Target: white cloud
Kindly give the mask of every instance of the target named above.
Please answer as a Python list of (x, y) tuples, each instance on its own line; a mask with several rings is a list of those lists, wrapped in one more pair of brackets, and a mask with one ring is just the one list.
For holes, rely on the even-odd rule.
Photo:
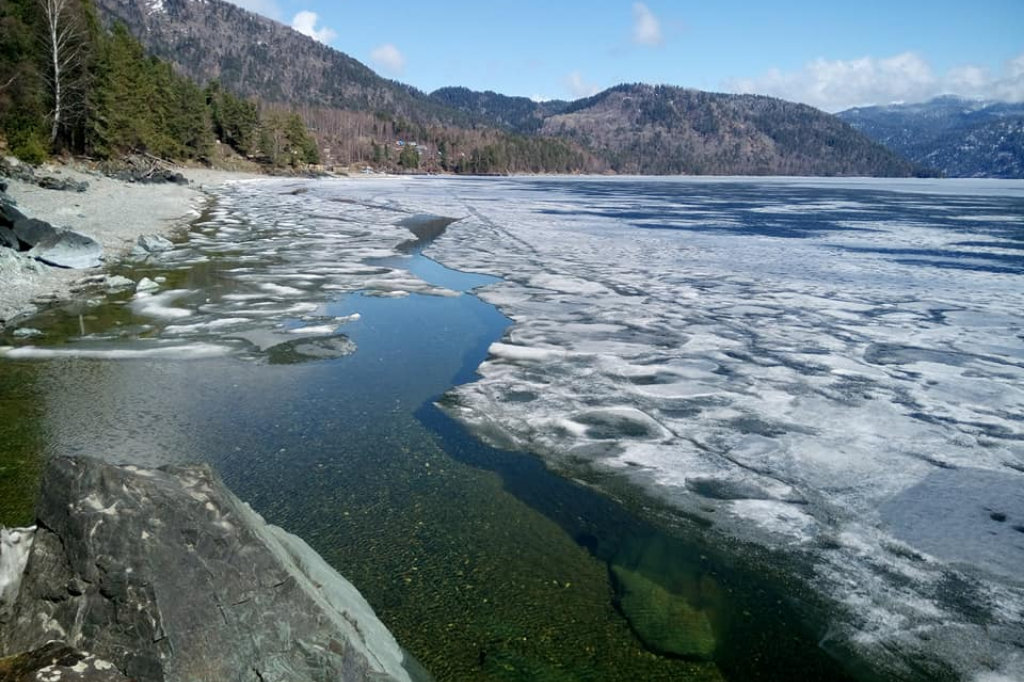
[(632, 7), (633, 17), (633, 42), (638, 45), (653, 46), (661, 45), (663, 41), (660, 22), (650, 9), (643, 2), (635, 2)]
[(317, 28), (316, 25), (319, 20), (317, 13), (303, 10), (297, 13), (293, 18), (291, 27), (295, 30), (321, 43), (328, 44), (336, 38), (337, 34), (333, 29), (326, 27)]
[(379, 46), (373, 49), (370, 54), (371, 60), (381, 69), (388, 72), (393, 75), (399, 75), (403, 72), (405, 65), (405, 58), (395, 45), (388, 43)]
[(818, 59), (807, 64), (799, 71), (787, 72), (773, 69), (755, 78), (734, 79), (723, 84), (725, 89), (734, 92), (764, 94), (804, 103), (833, 112), (857, 106), (923, 101), (942, 94), (955, 94), (968, 97), (1014, 101), (1024, 101), (1024, 53), (1010, 61), (999, 75), (992, 75), (988, 69), (972, 65), (959, 66), (938, 74), (925, 59), (914, 53), (908, 52), (881, 59), (869, 57), (846, 61)]
[(565, 78), (565, 84), (573, 99), (585, 98), (593, 95), (599, 92), (599, 87), (594, 84), (586, 82), (579, 71), (573, 71)]
[(252, 12), (277, 20), (281, 20), (283, 13), (280, 7), (275, 0), (227, 0), (237, 6)]

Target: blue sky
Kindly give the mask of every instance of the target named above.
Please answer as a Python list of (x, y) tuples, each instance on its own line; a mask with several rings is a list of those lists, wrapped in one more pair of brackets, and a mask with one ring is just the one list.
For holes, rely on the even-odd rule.
[(362, 61), (381, 74), (429, 91), (449, 84), (536, 98), (575, 99), (622, 82), (664, 83), (708, 90), (770, 94), (835, 111), (852, 106), (922, 100), (942, 93), (1024, 101), (1024, 0), (852, 0), (845, 2), (799, 0), (750, 2), (737, 0), (691, 1), (519, 0), (513, 3), (460, 0), (369, 2), (362, 0), (231, 0), (237, 4), (294, 27)]

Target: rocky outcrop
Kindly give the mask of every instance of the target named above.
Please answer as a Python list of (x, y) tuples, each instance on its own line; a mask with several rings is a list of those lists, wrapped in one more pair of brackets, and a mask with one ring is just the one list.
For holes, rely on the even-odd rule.
[[(39, 186), (40, 188), (61, 191), (85, 192), (88, 188), (88, 182), (83, 181), (79, 182), (71, 179), (45, 175), (37, 175), (34, 168), (13, 157), (0, 158), (0, 176), (8, 177)], [(6, 184), (4, 182), (0, 192), (6, 191)]]
[(65, 228), (50, 228), (54, 231), (45, 238), (39, 241), (28, 251), (28, 255), (48, 265), (56, 267), (75, 269), (84, 269), (98, 267), (102, 264), (102, 246), (96, 241), (90, 237)]
[(10, 228), (4, 225), (0, 225), (0, 247), (16, 250), (20, 248), (20, 245), (16, 235)]
[(175, 171), (167, 166), (167, 162), (148, 156), (131, 155), (100, 164), (100, 170), (109, 177), (128, 183), (148, 184), (169, 183), (188, 185), (188, 180), (182, 173)]
[(152, 470), (113, 466), (89, 459), (54, 458), (48, 464), (37, 509), (38, 525), (17, 594), (8, 613), (0, 612), (0, 656), (33, 651), (54, 640), (113, 663), (118, 672), (140, 682), (202, 680), (236, 681), (410, 680), (417, 665), (407, 657), (358, 591), (298, 538), (268, 524), (224, 487), (208, 467), (168, 467)]
[(69, 229), (56, 227), (44, 221), (26, 217), (14, 206), (14, 202), (0, 191), (0, 248), (7, 248), (15, 251), (26, 252), (28, 256), (48, 265), (64, 268), (81, 269), (97, 267), (102, 264), (102, 246), (92, 238)]

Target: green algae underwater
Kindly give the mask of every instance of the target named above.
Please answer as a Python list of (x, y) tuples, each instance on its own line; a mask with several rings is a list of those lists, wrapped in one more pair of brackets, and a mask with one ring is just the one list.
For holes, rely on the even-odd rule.
[[(349, 295), (327, 306), (337, 315), (360, 313), (363, 319), (345, 329), (356, 351), (343, 357), (277, 364), (228, 358), (193, 361), (115, 361), (68, 358), (33, 361), (0, 360), (0, 484), (0, 524), (28, 524), (44, 458), (59, 451), (145, 465), (192, 460), (209, 461), (233, 491), (268, 520), (303, 538), (362, 592), (399, 641), (439, 680), (844, 680), (841, 665), (818, 647), (812, 607), (798, 599), (783, 570), (759, 570), (722, 547), (699, 525), (669, 518), (636, 492), (624, 490), (615, 499), (551, 472), (534, 456), (487, 447), (433, 404), (449, 386), (471, 380), (490, 343), (503, 335), (509, 320), (474, 296), (388, 299)], [(121, 293), (49, 310), (26, 324), (44, 331), (32, 344), (71, 346), (80, 336), (101, 333), (128, 341), (151, 333)], [(154, 266), (121, 267), (120, 274), (167, 278), (168, 286), (200, 288), (222, 282), (217, 271), (233, 264), (228, 257), (223, 263), (164, 270)], [(411, 267), (452, 287), (461, 276), (415, 253)], [(7, 344), (24, 344), (7, 333)], [(464, 291), (480, 284), (471, 277)]]

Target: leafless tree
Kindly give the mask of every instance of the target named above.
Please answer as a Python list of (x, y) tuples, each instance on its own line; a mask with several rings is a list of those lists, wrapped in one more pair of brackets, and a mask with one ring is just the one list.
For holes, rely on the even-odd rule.
[(83, 51), (83, 34), (76, 0), (39, 0), (44, 13), (46, 24), (46, 44), (48, 60), (48, 72), (47, 77), (53, 98), (52, 120), (50, 142), (55, 143), (67, 113), (70, 74), (80, 63)]

